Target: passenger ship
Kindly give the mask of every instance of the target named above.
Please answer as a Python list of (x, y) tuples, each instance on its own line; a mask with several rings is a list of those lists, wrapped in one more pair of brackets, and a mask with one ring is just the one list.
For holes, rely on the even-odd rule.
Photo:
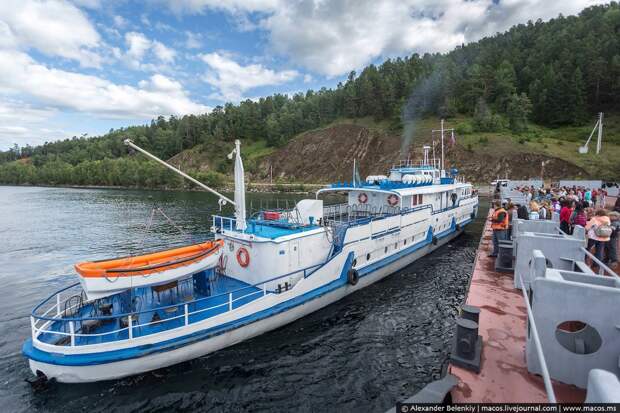
[[(234, 202), (219, 193), (221, 203), (232, 202), (236, 208), (234, 217), (213, 216), (214, 241), (209, 250), (217, 247), (218, 263), (196, 272), (190, 264), (184, 277), (177, 276), (184, 260), (174, 260), (175, 279), (162, 280), (161, 275), (153, 285), (143, 282), (119, 292), (113, 285), (105, 294), (105, 282), (101, 281), (91, 297), (83, 281), (60, 290), (35, 307), (31, 314), (32, 337), (23, 345), (23, 354), (28, 358), (32, 372), (42, 380), (51, 379), (68, 383), (91, 382), (121, 378), (161, 368), (202, 356), (277, 328), (322, 308), (403, 268), (458, 236), (477, 214), (478, 199), (470, 184), (463, 181), (454, 169), (447, 173), (441, 160), (430, 160), (426, 146), (423, 161), (416, 165), (408, 161), (396, 165), (385, 175), (370, 176), (364, 181), (339, 182), (318, 191), (315, 198), (300, 200), (292, 210), (266, 210), (246, 218), (244, 183), (239, 141), (236, 146)], [(345, 196), (346, 202), (324, 206), (323, 197), (334, 192)], [(196, 181), (128, 141), (131, 146), (191, 180)], [(138, 269), (141, 280), (149, 274), (141, 265)], [(103, 278), (112, 285), (116, 279), (107, 274)], [(112, 260), (101, 266), (110, 269)], [(158, 263), (154, 271), (167, 264)], [(132, 269), (117, 269), (117, 273)]]

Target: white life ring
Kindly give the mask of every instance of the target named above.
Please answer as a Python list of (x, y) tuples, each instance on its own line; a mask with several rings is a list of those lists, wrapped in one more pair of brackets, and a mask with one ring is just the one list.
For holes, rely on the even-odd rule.
[(399, 200), (397, 195), (393, 194), (392, 194), (388, 196), (387, 200), (389, 205), (391, 206), (395, 206), (398, 204)]

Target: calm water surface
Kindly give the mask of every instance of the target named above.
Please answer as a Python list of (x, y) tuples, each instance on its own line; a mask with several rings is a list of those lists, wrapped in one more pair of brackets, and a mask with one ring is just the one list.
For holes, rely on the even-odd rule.
[[(44, 391), (34, 392), (24, 380), (32, 375), (21, 354), (21, 344), (30, 334), (28, 315), (34, 305), (58, 289), (76, 281), (72, 268), (75, 262), (130, 254), (161, 247), (199, 241), (209, 237), (210, 215), (218, 211), (214, 197), (207, 193), (19, 187), (0, 187), (0, 279), (2, 295), (0, 299), (0, 399), (2, 411), (86, 411), (90, 412), (137, 411), (165, 412), (178, 411), (384, 411), (398, 400), (409, 396), (440, 375), (447, 356), (457, 310), (464, 298), (486, 211), (482, 201), (479, 217), (461, 237), (401, 271), (303, 319), (275, 331), (200, 359), (135, 377), (103, 383), (78, 385), (54, 384)], [(148, 232), (145, 227), (153, 208), (161, 208), (174, 224), (157, 214)], [(264, 194), (248, 194), (248, 200), (256, 204), (273, 196)], [(297, 197), (288, 196), (290, 203)]]

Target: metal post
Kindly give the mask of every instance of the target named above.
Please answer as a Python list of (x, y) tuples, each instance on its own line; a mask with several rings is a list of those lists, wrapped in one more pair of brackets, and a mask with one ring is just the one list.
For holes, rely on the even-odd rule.
[(442, 171), (444, 170), (444, 119), (441, 119), (441, 167), (440, 176)]
[(61, 312), (60, 307), (61, 309), (60, 294), (58, 294), (57, 293), (56, 298), (57, 304), (56, 302), (57, 311), (56, 315), (59, 316)]
[(75, 331), (74, 322), (70, 320), (69, 325), (70, 331), (71, 347), (74, 347), (75, 345)]
[(266, 283), (264, 283), (263, 286), (263, 296), (267, 295), (266, 294)]
[(188, 316), (189, 318), (188, 309), (188, 303), (184, 304), (184, 313), (185, 325), (186, 327), (189, 323), (189, 321)]
[(32, 336), (33, 342), (36, 338), (37, 333), (36, 331), (36, 327), (35, 320), (33, 316), (31, 316), (30, 318), (31, 324)]
[(130, 314), (128, 317), (128, 333), (130, 341), (132, 338), (133, 340), (133, 322), (132, 317)]
[(600, 112), (599, 115), (598, 129), (597, 146), (596, 153), (599, 154), (601, 149), (602, 144), (603, 120), (603, 112)]
[(232, 293), (229, 293), (229, 311), (232, 311)]

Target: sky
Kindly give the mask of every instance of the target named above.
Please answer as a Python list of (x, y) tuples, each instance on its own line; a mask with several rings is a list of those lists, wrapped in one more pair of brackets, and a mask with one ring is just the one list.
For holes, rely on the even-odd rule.
[(447, 52), (455, 47), (507, 29), (515, 24), (573, 14), (588, 6), (605, 2), (591, 0), (206, 0), (0, 0), (0, 151), (16, 143), (21, 146), (83, 135), (94, 136), (124, 126), (144, 124), (159, 116), (207, 113), (217, 105), (281, 93), (289, 93), (334, 86), (351, 72), (392, 57), (420, 53)]

